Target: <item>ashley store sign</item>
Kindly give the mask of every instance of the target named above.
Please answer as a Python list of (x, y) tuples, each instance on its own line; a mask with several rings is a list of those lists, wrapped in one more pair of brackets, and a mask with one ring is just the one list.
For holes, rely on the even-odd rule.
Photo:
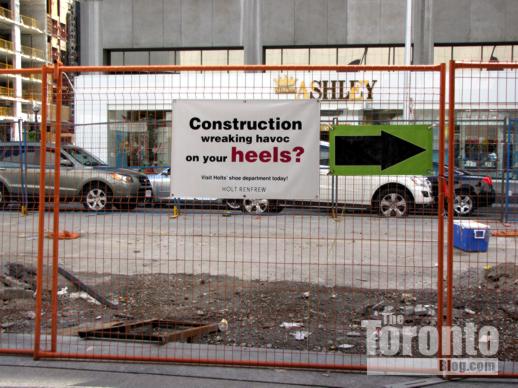
[(293, 94), (298, 99), (338, 100), (345, 101), (361, 101), (373, 99), (373, 90), (378, 80), (314, 80), (307, 83), (294, 77), (284, 76), (274, 79), (275, 84), (274, 91), (277, 94)]

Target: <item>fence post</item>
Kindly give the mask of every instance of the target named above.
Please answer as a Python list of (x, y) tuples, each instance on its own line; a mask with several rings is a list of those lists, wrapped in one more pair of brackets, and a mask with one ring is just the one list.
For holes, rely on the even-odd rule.
[(57, 330), (58, 308), (58, 300), (57, 296), (58, 280), (59, 252), (59, 217), (60, 195), (60, 164), (61, 142), (61, 119), (62, 97), (62, 75), (61, 62), (57, 61), (54, 65), (54, 82), (56, 82), (56, 106), (55, 129), (55, 153), (54, 176), (54, 191), (53, 222), (53, 249), (52, 272), (51, 302), (52, 310), (51, 335), (51, 351), (56, 353), (57, 347)]
[(447, 320), (446, 324), (447, 328), (446, 333), (446, 356), (451, 357), (452, 347), (451, 329), (453, 321), (453, 244), (453, 207), (455, 199), (454, 184), (454, 142), (455, 120), (455, 61), (450, 60), (449, 65), (449, 89), (448, 134), (448, 168), (449, 168), (447, 193), (448, 199), (447, 246)]
[(45, 193), (45, 180), (46, 158), (46, 142), (47, 114), (48, 110), (47, 97), (47, 80), (48, 68), (46, 64), (42, 67), (41, 108), (40, 137), (40, 170), (39, 183), (40, 189), (39, 193), (38, 224), (38, 237), (37, 260), (37, 277), (35, 315), (34, 350), (33, 356), (35, 360), (39, 359), (41, 335), (41, 316), (43, 288), (43, 261), (44, 237)]
[(444, 165), (445, 143), (445, 120), (446, 86), (446, 66), (443, 62), (440, 69), (440, 90), (439, 113), (439, 160), (438, 183), (438, 211), (437, 215), (438, 219), (438, 256), (437, 279), (437, 296), (438, 308), (437, 315), (438, 345), (438, 358), (442, 358), (442, 335), (443, 319), (444, 287), (443, 283), (444, 271), (444, 178)]

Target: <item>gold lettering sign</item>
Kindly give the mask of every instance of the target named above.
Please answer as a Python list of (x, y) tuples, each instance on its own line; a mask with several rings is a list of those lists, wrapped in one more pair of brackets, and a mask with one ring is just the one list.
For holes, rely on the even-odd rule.
[(279, 77), (278, 79), (274, 79), (275, 85), (275, 93), (278, 94), (296, 94), (296, 83), (297, 79), (293, 77), (283, 76), (285, 77)]
[(360, 101), (373, 99), (373, 89), (378, 80), (351, 80), (347, 83), (343, 80), (313, 80), (310, 85), (306, 85), (304, 80), (299, 81), (294, 77), (283, 76), (273, 80), (275, 84), (274, 90), (276, 94), (294, 94), (297, 99), (310, 99), (342, 101)]

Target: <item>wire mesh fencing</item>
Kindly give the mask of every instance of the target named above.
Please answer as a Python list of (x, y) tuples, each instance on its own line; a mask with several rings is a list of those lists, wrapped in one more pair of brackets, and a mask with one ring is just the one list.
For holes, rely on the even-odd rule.
[(478, 330), (476, 339), (496, 358), (504, 362), (501, 372), (517, 376), (516, 364), (508, 361), (516, 361), (516, 336), (517, 330), (516, 299), (517, 283), (516, 228), (516, 182), (516, 131), (514, 125), (517, 110), (516, 91), (517, 83), (516, 64), (476, 63), (450, 63), (450, 85), (454, 91), (450, 96), (450, 106), (455, 107), (450, 112), (449, 134), (452, 147), (449, 156), (451, 194), (454, 220), (450, 239), (449, 266), (448, 273), (452, 283), (448, 319), (450, 324)]
[[(45, 101), (42, 106), (40, 142), (24, 146), (37, 152), (46, 189), (34, 182), (40, 210), (29, 217), (22, 216), (14, 198), (3, 213), (2, 266), (19, 263), (19, 271), (35, 283), (34, 323), (24, 332), (19, 322), (3, 329), (1, 350), (34, 349), (35, 357), (59, 357), (349, 369), (436, 372), (442, 357), (448, 357), (449, 332), (443, 326), (486, 323), (477, 309), (483, 294), (473, 288), (471, 276), (464, 294), (458, 290), (463, 272), (481, 264), (482, 253), (461, 254), (460, 262), (453, 253), (454, 218), (481, 218), (488, 223), (497, 222), (490, 195), (466, 212), (467, 200), (455, 181), (450, 185), (446, 156), (460, 154), (460, 146), (446, 148), (446, 136), (453, 132), (445, 129), (446, 83), (445, 66), (379, 67), (360, 66), (242, 67), (60, 67), (42, 69)], [(181, 142), (175, 123), (177, 102), (236, 103), (235, 115), (242, 114), (243, 104), (318, 101), (320, 113), (312, 133), (318, 179), (301, 181), (317, 193), (312, 199), (286, 195), (261, 197), (265, 184), (235, 183), (239, 180), (296, 179), (307, 175), (302, 168), (293, 176), (280, 161), (287, 146), (279, 117), (272, 117), (269, 129), (226, 130), (203, 129), (203, 116), (199, 128), (216, 151), (232, 143), (258, 152), (242, 156), (251, 166), (264, 161), (265, 173), (229, 172), (209, 160), (181, 168), (173, 163), (176, 152), (196, 153), (196, 149)], [(198, 176), (211, 165), (210, 179), (231, 181), (220, 195), (175, 195), (175, 176)], [(406, 329), (435, 338), (423, 352), (417, 334), (407, 340)], [(515, 260), (514, 245), (498, 247), (502, 260)], [(479, 186), (495, 186), (496, 178), (481, 177)], [(512, 350), (501, 348), (500, 359), (513, 360)], [(33, 244), (25, 242), (23, 228), (32, 230)], [(399, 364), (372, 364), (396, 356)], [(25, 262), (18, 256), (32, 245)], [(10, 300), (4, 306), (21, 312)], [(21, 142), (11, 141), (6, 146), (19, 146)], [(461, 86), (464, 92), (474, 85)]]

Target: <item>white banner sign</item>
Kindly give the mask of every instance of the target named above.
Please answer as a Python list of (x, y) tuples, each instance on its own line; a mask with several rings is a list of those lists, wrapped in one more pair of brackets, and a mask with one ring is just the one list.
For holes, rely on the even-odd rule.
[(209, 101), (178, 100), (173, 103), (173, 118), (171, 172), (171, 196), (178, 197), (245, 198), (258, 199), (295, 199), (302, 200), (317, 199), (319, 191), (319, 135), (320, 115), (318, 102), (314, 100), (300, 101)]

